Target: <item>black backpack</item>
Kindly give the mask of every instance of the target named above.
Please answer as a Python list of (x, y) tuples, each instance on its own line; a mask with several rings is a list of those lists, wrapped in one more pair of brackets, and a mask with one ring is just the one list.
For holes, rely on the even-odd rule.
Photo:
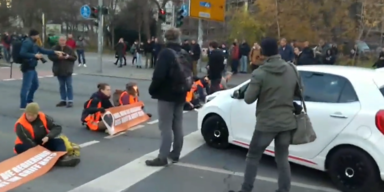
[(193, 68), (192, 61), (189, 55), (185, 50), (181, 49), (181, 50), (177, 52), (172, 49), (168, 49), (174, 54), (175, 58), (175, 61), (172, 66), (171, 71), (171, 75), (175, 83), (173, 88), (176, 93), (184, 93), (190, 91), (192, 87), (193, 81)]
[(20, 52), (22, 44), (23, 41), (17, 40), (12, 43), (12, 48), (11, 52), (13, 63), (22, 64), (23, 60), (24, 59), (20, 56)]

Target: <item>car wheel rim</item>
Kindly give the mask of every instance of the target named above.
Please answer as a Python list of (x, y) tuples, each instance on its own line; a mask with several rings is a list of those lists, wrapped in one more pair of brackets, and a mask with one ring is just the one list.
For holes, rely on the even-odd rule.
[(338, 159), (336, 171), (337, 175), (338, 182), (345, 188), (350, 189), (358, 189), (364, 186), (367, 179), (368, 179), (369, 173), (365, 164), (360, 158), (353, 155), (343, 155)]
[(210, 143), (220, 146), (225, 144), (227, 143), (227, 139), (225, 136), (226, 127), (224, 126), (222, 122), (218, 121), (214, 122), (216, 123), (212, 123), (211, 130), (209, 134), (208, 132), (209, 138)]

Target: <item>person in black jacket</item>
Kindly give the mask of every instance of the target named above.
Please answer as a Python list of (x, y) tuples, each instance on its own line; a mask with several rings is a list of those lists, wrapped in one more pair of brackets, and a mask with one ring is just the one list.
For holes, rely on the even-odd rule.
[(157, 58), (158, 55), (162, 48), (162, 45), (159, 43), (157, 38), (154, 38), (152, 49), (152, 63), (151, 67), (154, 68), (156, 64)]
[(316, 64), (315, 54), (312, 48), (309, 47), (309, 42), (307, 41), (304, 42), (304, 47), (301, 52), (298, 58), (297, 65), (311, 65)]
[[(101, 119), (103, 113), (105, 113), (105, 110), (114, 106), (112, 104), (110, 101), (111, 93), (111, 88), (108, 84), (104, 83), (100, 83), (97, 85), (98, 91), (94, 93), (93, 93), (89, 100), (87, 100), (84, 104), (84, 108), (82, 114), (81, 121), (86, 125), (87, 129), (91, 130), (92, 131), (100, 131), (102, 132), (107, 131), (107, 127)], [(98, 119), (95, 119), (96, 116), (98, 116)]]
[(201, 49), (199, 44), (197, 44), (195, 40), (192, 40), (191, 43), (191, 50), (189, 52), (193, 61), (193, 75), (196, 76), (197, 76), (199, 70), (197, 69), (197, 65), (199, 58), (200, 60), (201, 53)]
[[(187, 91), (180, 88), (184, 81), (179, 78), (183, 73), (180, 69), (180, 63), (177, 62), (177, 54), (182, 54), (187, 57), (190, 55), (182, 49), (179, 41), (181, 34), (180, 30), (176, 28), (170, 28), (165, 32), (166, 46), (159, 54), (152, 77), (152, 81), (149, 88), (149, 93), (153, 98), (158, 100), (157, 105), (158, 109), (159, 129), (161, 132), (162, 139), (158, 157), (154, 159), (145, 161), (147, 166), (166, 166), (168, 163), (167, 158), (171, 159), (173, 162), (177, 162), (179, 159), (183, 144), (183, 109), (188, 89)], [(172, 138), (173, 134), (173, 149), (171, 152)]]
[(328, 51), (327, 49), (324, 57), (324, 64), (331, 65), (333, 65), (334, 64), (336, 60), (336, 56), (332, 51), (332, 49), (328, 49)]
[(152, 51), (153, 47), (152, 49), (153, 44), (152, 44), (151, 40), (148, 40), (147, 43), (144, 44), (144, 48), (145, 60), (145, 68), (147, 68), (153, 64), (151, 62), (152, 58)]
[(119, 60), (119, 67), (120, 69), (123, 65), (123, 59), (124, 61), (124, 65), (126, 65), (126, 61), (125, 54), (126, 46), (124, 41), (123, 38), (120, 38), (118, 42), (115, 46), (116, 61), (114, 64), (117, 65), (117, 64)]
[(376, 61), (372, 67), (373, 68), (380, 68), (384, 67), (384, 48), (382, 48), (381, 52), (380, 52), (378, 60)]
[(186, 52), (190, 52), (191, 50), (191, 46), (188, 40), (185, 40), (182, 45), (182, 50), (183, 48)]
[(211, 94), (217, 91), (221, 90), (220, 85), (222, 78), (222, 74), (225, 66), (224, 63), (225, 58), (223, 53), (221, 49), (218, 49), (218, 43), (214, 41), (212, 42), (211, 42), (209, 46), (210, 54), (208, 57), (208, 66), (207, 64), (208, 72), (208, 77), (211, 83), (210, 91), (210, 95)]

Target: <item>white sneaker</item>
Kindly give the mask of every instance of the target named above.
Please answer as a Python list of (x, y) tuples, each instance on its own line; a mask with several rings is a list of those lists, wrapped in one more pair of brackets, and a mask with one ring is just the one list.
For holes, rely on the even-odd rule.
[(78, 67), (81, 67), (82, 65), (83, 64), (78, 64)]
[(85, 64), (83, 64), (83, 67), (87, 67), (87, 65)]

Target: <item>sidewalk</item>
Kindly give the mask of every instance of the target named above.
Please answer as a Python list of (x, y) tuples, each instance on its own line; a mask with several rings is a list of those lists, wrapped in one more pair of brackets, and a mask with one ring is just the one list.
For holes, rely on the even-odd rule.
[[(139, 69), (132, 65), (132, 55), (127, 55), (126, 59), (127, 61), (127, 66), (123, 66), (122, 68), (118, 68), (118, 66), (113, 64), (116, 60), (113, 55), (103, 54), (102, 59), (102, 71), (100, 74), (100, 66), (98, 63), (98, 57), (97, 53), (86, 53), (86, 59), (87, 67), (78, 67), (77, 62), (73, 73), (88, 75), (109, 77), (126, 78), (141, 80), (150, 80), (153, 73), (153, 69)], [(232, 87), (237, 85), (249, 79), (250, 74), (239, 74), (232, 77), (231, 81), (229, 82), (229, 86)], [(38, 71), (43, 71), (44, 73), (51, 70), (53, 62), (49, 61), (43, 65), (40, 61), (37, 68)], [(203, 66), (198, 76), (202, 77), (206, 75), (206, 71)], [(7, 67), (11, 65), (4, 62), (6, 61), (0, 60), (0, 67)], [(13, 64), (13, 70), (19, 70), (19, 64)], [(144, 57), (142, 62), (145, 62)], [(205, 66), (205, 64), (200, 65)]]

